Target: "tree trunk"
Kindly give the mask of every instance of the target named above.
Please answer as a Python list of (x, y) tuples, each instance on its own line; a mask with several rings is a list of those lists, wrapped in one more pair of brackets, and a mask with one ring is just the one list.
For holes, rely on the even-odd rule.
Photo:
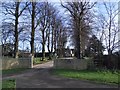
[(42, 58), (42, 62), (45, 58), (45, 33), (44, 32), (46, 31), (42, 30), (42, 41), (43, 39), (42, 46), (42, 55), (43, 53)]
[(60, 59), (62, 56), (62, 41), (61, 39), (62, 35), (61, 37), (62, 29), (60, 29), (59, 42), (59, 54), (58, 52)]
[(77, 46), (77, 58), (80, 59), (80, 53), (81, 55), (80, 50), (80, 37), (78, 41), (76, 48)]
[(48, 33), (49, 31), (48, 41), (48, 45), (47, 46), (49, 54), (49, 61), (51, 57), (50, 56), (51, 53), (50, 48), (50, 28), (49, 30)]
[(34, 38), (35, 30), (34, 25), (35, 13), (35, 2), (32, 2), (32, 19), (31, 24), (32, 22), (32, 26), (31, 29), (32, 27), (31, 36), (31, 43), (30, 41), (31, 47), (31, 53), (33, 58), (34, 56)]
[(56, 30), (54, 30), (54, 43), (53, 41), (54, 45), (54, 52), (57, 53), (56, 50), (56, 40), (57, 42), (56, 34)]
[(42, 57), (42, 61), (46, 60), (45, 59), (45, 42), (43, 42), (42, 47), (42, 55), (43, 53)]
[(51, 39), (52, 37), (51, 46), (51, 52), (53, 52), (53, 48), (54, 40), (54, 26), (52, 29), (52, 35)]
[(51, 50), (49, 52), (49, 60), (53, 59), (52, 58), (51, 54), (52, 55), (53, 54), (53, 50), (54, 40), (54, 27), (52, 27), (52, 31), (51, 42)]
[(19, 2), (16, 2), (16, 6), (15, 15), (15, 42), (14, 46), (15, 44), (14, 49), (14, 54), (15, 52), (14, 57), (17, 58), (18, 58), (18, 22), (19, 14), (18, 16), (19, 12)]
[(81, 57), (81, 26), (80, 19), (75, 17), (74, 18), (76, 22), (75, 21), (76, 32), (75, 33), (76, 37), (75, 35), (76, 41), (76, 47), (77, 51), (76, 49), (77, 54), (76, 52), (76, 56), (79, 60)]

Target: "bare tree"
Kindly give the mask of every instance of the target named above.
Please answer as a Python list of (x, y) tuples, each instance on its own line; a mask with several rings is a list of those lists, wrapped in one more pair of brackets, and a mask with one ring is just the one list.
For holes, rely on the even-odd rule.
[[(101, 38), (99, 39), (103, 40), (103, 43), (105, 43), (105, 48), (107, 49), (108, 55), (112, 55), (112, 54), (115, 49), (116, 44), (115, 43), (119, 42), (117, 39), (117, 35), (119, 32), (118, 26), (117, 22), (118, 24), (116, 17), (117, 19), (118, 12), (118, 8), (116, 7), (116, 3), (110, 2), (103, 2), (103, 5), (105, 9), (105, 11), (103, 11), (107, 14), (104, 14), (100, 13), (98, 17), (98, 20), (100, 25), (99, 30), (100, 28)], [(99, 10), (99, 12), (102, 12), (102, 10)]]
[(60, 19), (58, 22), (59, 27), (58, 25), (58, 28), (56, 37), (57, 39), (56, 43), (57, 45), (58, 53), (58, 57), (63, 57), (64, 55), (64, 51), (67, 40), (67, 29), (64, 25), (64, 24)]
[(81, 44), (83, 41), (81, 43), (82, 38), (81, 40), (82, 36), (82, 33), (87, 31), (84, 30), (88, 30), (84, 28), (84, 26), (85, 28), (84, 23), (86, 23), (88, 27), (89, 25), (89, 23), (87, 24), (85, 20), (87, 20), (85, 19), (89, 17), (86, 17), (86, 16), (89, 11), (95, 4), (96, 3), (91, 3), (90, 5), (90, 2), (85, 1), (87, 0), (82, 1), (84, 0), (78, 0), (76, 3), (75, 0), (71, 1), (73, 2), (66, 2), (68, 3), (63, 5), (61, 2), (61, 4), (65, 9), (66, 7), (66, 9), (70, 14), (71, 20), (71, 24), (73, 31), (73, 35), (74, 41), (76, 52), (77, 56), (76, 54), (77, 58), (81, 58), (82, 57), (81, 52), (82, 54), (81, 50), (82, 52), (81, 48), (82, 50)]
[[(30, 51), (32, 55), (32, 58), (34, 58), (34, 52), (35, 54), (34, 50), (35, 46), (34, 46), (36, 39), (38, 42), (38, 36), (34, 33), (38, 32), (37, 28), (38, 28), (40, 23), (41, 17), (39, 17), (39, 15), (41, 11), (40, 9), (39, 9), (41, 5), (39, 4), (41, 3), (36, 2), (33, 0), (30, 2), (29, 8), (28, 6), (27, 11), (28, 13), (29, 11), (29, 15), (26, 16), (32, 21), (30, 21), (28, 20), (29, 25), (31, 28), (30, 35), (31, 33), (30, 38), (31, 36), (30, 43), (31, 51)], [(30, 24), (30, 22), (31, 22), (31, 23)]]
[(39, 6), (37, 8), (39, 12), (37, 16), (36, 17), (38, 21), (37, 24), (38, 25), (40, 26), (38, 27), (40, 32), (40, 36), (42, 40), (41, 39), (42, 49), (42, 55), (43, 53), (42, 60), (46, 59), (45, 58), (45, 47), (48, 35), (49, 35), (48, 30), (48, 29), (50, 25), (49, 21), (50, 23), (50, 17), (49, 19), (50, 14), (49, 7), (49, 3), (47, 2), (43, 2), (39, 3)]
[[(117, 37), (119, 32), (118, 23), (117, 16), (118, 18), (119, 9), (118, 11), (117, 3), (115, 2), (104, 2), (100, 3), (97, 4), (100, 4), (100, 8), (99, 6), (97, 10), (98, 10), (96, 17), (97, 15), (96, 24), (98, 26), (97, 28), (97, 32), (100, 42), (102, 42), (105, 48), (105, 54), (109, 53), (108, 54), (108, 59), (106, 60), (107, 68), (111, 69), (112, 68), (114, 67), (114, 63), (115, 63), (117, 59), (112, 58), (114, 57), (113, 52), (114, 54), (114, 50), (115, 52), (119, 46), (118, 44), (119, 42), (118, 37)], [(103, 8), (105, 9), (101, 9), (101, 7)], [(99, 45), (98, 48), (100, 48)], [(101, 59), (100, 57), (99, 59)]]
[(59, 21), (63, 19), (60, 17), (58, 17), (59, 13), (59, 11), (54, 8), (56, 7), (53, 7), (50, 3), (49, 7), (49, 11), (50, 15), (49, 13), (50, 23), (49, 21), (50, 25), (48, 29), (48, 34), (49, 34), (47, 38), (47, 46), (49, 54), (49, 59), (51, 59), (51, 53), (53, 56), (53, 50), (55, 53), (57, 46), (57, 36), (61, 34), (57, 33), (58, 32), (59, 32), (60, 27), (58, 26), (63, 26), (61, 24), (63, 23), (59, 23), (61, 22)]
[(2, 28), (1, 26), (2, 31), (1, 34), (2, 32), (1, 39), (2, 49), (2, 53), (3, 57), (4, 55), (5, 50), (7, 44), (8, 46), (8, 43), (11, 44), (13, 43), (14, 37), (13, 38), (14, 33), (13, 32), (14, 28), (14, 24), (13, 23), (3, 22), (2, 23)]
[[(27, 1), (24, 6), (22, 7), (24, 8), (20, 8), (21, 0), (17, 0), (19, 1), (14, 1), (11, 3), (2, 3), (2, 5), (5, 10), (5, 12), (2, 12), (6, 15), (10, 15), (12, 17), (8, 19), (11, 19), (15, 21), (15, 26), (14, 35), (15, 39), (14, 50), (14, 57), (17, 58), (18, 58), (18, 37), (19, 33), (18, 29), (19, 19), (23, 12), (29, 4)], [(14, 18), (15, 19), (12, 18), (13, 16)]]
[(56, 16), (56, 11), (54, 7), (49, 3), (49, 9), (48, 7), (49, 11), (48, 14), (49, 12), (49, 17), (48, 15), (49, 19), (49, 24), (48, 33), (47, 42), (47, 46), (49, 54), (49, 59), (51, 59), (51, 55), (53, 51), (53, 46), (54, 42), (53, 44), (54, 38), (53, 39), (54, 35), (54, 26), (55, 22), (54, 24), (54, 19)]

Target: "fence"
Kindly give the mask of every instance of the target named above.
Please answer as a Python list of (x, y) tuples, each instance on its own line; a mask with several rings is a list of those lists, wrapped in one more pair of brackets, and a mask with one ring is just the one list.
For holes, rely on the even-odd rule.
[(32, 57), (24, 58), (17, 58), (19, 59), (11, 58), (4, 58), (3, 56), (2, 61), (2, 68), (0, 68), (0, 70), (12, 69), (17, 68), (32, 68), (33, 66), (33, 61)]

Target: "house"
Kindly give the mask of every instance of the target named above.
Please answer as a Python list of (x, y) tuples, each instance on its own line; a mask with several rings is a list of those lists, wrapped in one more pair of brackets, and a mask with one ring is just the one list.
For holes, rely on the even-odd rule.
[(13, 56), (14, 54), (14, 44), (8, 43), (0, 45), (2, 46), (2, 56)]
[(68, 48), (64, 48), (58, 49), (56, 50), (58, 58), (59, 57), (74, 57), (75, 51), (74, 49), (70, 49), (67, 47)]

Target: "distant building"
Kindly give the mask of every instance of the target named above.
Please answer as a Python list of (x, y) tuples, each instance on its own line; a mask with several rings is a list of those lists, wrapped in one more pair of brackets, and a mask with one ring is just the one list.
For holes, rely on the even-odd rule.
[(31, 53), (29, 51), (23, 50), (19, 50), (19, 57), (29, 57)]
[(14, 56), (14, 44), (8, 43), (0, 45), (2, 46), (2, 56)]
[(57, 56), (60, 57), (74, 57), (75, 53), (75, 50), (73, 49), (66, 48), (62, 48), (60, 52), (60, 49), (57, 49)]

